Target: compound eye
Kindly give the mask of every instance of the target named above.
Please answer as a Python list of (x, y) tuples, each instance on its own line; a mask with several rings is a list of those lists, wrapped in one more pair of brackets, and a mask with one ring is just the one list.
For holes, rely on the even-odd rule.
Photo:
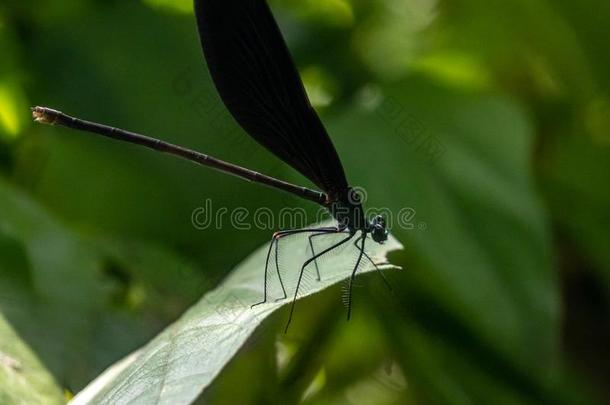
[(373, 240), (379, 243), (383, 243), (387, 238), (387, 232), (385, 229), (385, 227), (379, 224), (375, 224), (372, 231), (372, 236)]
[(385, 221), (383, 217), (384, 216), (378, 215), (376, 216), (375, 216), (373, 221), (375, 225), (378, 225), (385, 226)]

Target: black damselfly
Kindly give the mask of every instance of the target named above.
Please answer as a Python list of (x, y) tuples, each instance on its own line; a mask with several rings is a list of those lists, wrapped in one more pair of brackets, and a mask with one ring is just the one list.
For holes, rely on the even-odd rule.
[[(195, 0), (195, 12), (202, 46), (209, 70), (218, 92), (229, 111), (243, 129), (259, 143), (310, 180), (323, 191), (318, 191), (286, 182), (215, 158), (205, 154), (132, 132), (72, 117), (56, 110), (44, 107), (33, 107), (32, 112), (36, 122), (63, 126), (143, 146), (180, 157), (244, 179), (284, 191), (321, 205), (329, 211), (338, 224), (332, 227), (276, 231), (270, 243), (265, 266), (263, 301), (252, 306), (267, 303), (267, 280), (270, 257), (274, 246), (276, 270), (285, 299), (287, 295), (280, 274), (277, 256), (280, 239), (289, 235), (308, 234), (312, 256), (302, 264), (285, 330), (291, 322), (297, 296), (305, 268), (313, 262), (320, 280), (317, 259), (350, 241), (358, 248), (359, 254), (349, 280), (347, 303), (347, 318), (351, 317), (353, 280), (364, 257), (379, 269), (365, 251), (365, 243), (369, 234), (375, 242), (382, 243), (389, 237), (384, 218), (378, 215), (369, 221), (365, 216), (359, 195), (348, 183), (339, 157), (322, 123), (310, 103), (297, 70), (277, 24), (265, 0)], [(312, 237), (330, 234), (346, 234), (344, 238), (318, 253), (314, 251)]]

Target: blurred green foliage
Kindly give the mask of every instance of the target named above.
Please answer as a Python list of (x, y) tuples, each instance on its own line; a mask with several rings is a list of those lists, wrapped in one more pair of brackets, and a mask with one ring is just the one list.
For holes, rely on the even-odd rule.
[[(364, 276), (357, 292), (354, 322), (344, 323), (338, 287), (305, 301), (297, 324), (288, 337), (281, 336), (281, 316), (270, 319), (203, 396), (205, 403), (263, 403), (273, 398), (310, 403), (434, 403), (443, 404), (602, 403), (608, 401), (610, 318), (610, 119), (610, 1), (543, 0), (366, 0), (301, 1), (277, 0), (271, 3), (313, 99), (338, 148), (351, 182), (368, 189), (368, 206), (416, 210), (414, 229), (393, 229), (407, 250), (390, 258), (407, 271), (390, 275), (397, 291), (389, 296), (372, 277)], [(287, 180), (303, 183), (303, 179), (250, 140), (232, 121), (215, 92), (203, 63), (189, 1), (3, 0), (0, 7), (0, 311), (63, 388), (76, 392), (106, 367), (139, 346), (177, 316), (269, 236), (270, 230), (194, 229), (190, 214), (209, 197), (217, 208), (301, 206), (298, 200), (152, 153), (60, 129), (32, 125), (27, 108), (33, 104), (48, 105), (82, 117), (164, 138)]]

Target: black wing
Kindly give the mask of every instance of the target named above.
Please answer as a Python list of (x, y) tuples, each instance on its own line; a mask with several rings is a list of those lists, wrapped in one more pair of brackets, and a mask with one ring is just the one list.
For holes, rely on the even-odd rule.
[(255, 140), (308, 178), (325, 192), (332, 194), (347, 189), (347, 181), (337, 153), (324, 127), (309, 101), (294, 63), (276, 22), (265, 0), (195, 0), (195, 12), (203, 49), (212, 78), (223, 101), (235, 119)]

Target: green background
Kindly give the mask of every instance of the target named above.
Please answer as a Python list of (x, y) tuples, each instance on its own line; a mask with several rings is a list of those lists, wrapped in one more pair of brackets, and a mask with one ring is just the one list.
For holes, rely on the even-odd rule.
[[(275, 402), (380, 404), (409, 403), (440, 404), (604, 403), (610, 399), (610, 90), (610, 3), (606, 1), (478, 0), (277, 0), (270, 3), (290, 46), (312, 100), (332, 136), (352, 184), (366, 188), (369, 207), (415, 210), (411, 228), (395, 226), (392, 232), (406, 247), (390, 259), (406, 270), (389, 274), (396, 291), (390, 295), (375, 277), (363, 276), (356, 291), (355, 319), (347, 324), (339, 286), (304, 301), (290, 334), (283, 336), (283, 310), (266, 322), (201, 398), (204, 403), (266, 403)], [(106, 367), (143, 344), (221, 280), (229, 270), (270, 237), (270, 229), (196, 229), (191, 222), (192, 212), (211, 198), (216, 209), (304, 207), (313, 214), (316, 208), (289, 196), (138, 148), (31, 123), (28, 106), (46, 105), (74, 115), (163, 138), (292, 182), (309, 183), (254, 143), (233, 122), (215, 92), (201, 56), (190, 1), (3, 0), (0, 7), (0, 313), (8, 324), (0, 330), (0, 388), (10, 404), (13, 373), (37, 372), (27, 380), (50, 404), (80, 390)], [(9, 359), (27, 350), (30, 367), (17, 365)], [(57, 383), (52, 388), (45, 367)]]

